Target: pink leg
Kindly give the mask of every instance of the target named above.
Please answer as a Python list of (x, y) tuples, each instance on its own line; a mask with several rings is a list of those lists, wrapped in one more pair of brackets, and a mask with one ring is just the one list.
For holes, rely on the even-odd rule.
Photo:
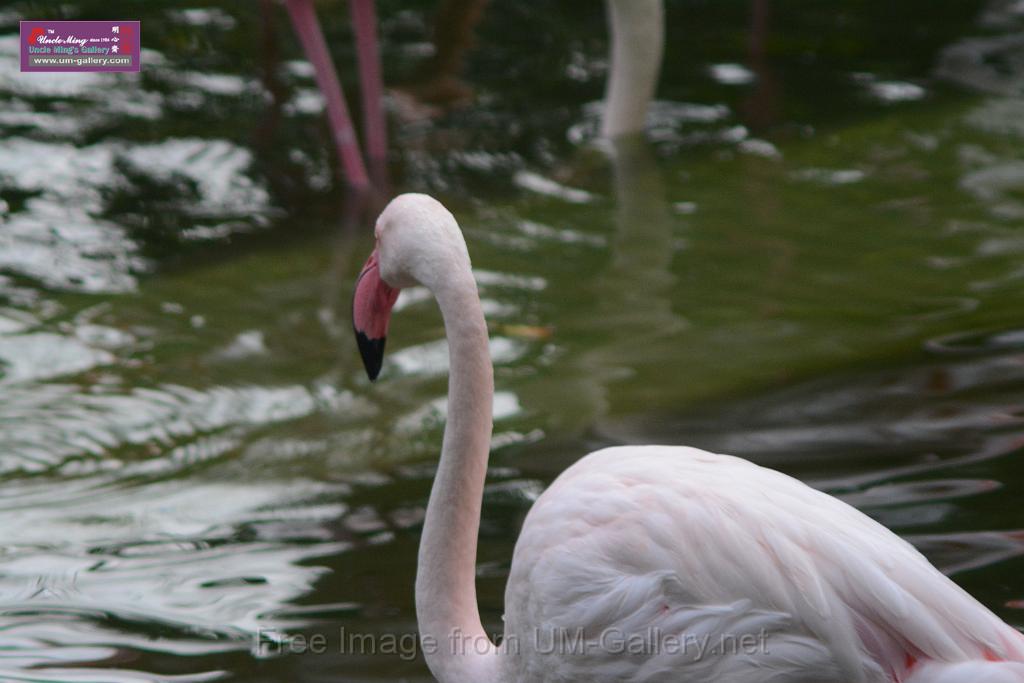
[(353, 187), (360, 190), (369, 189), (370, 183), (338, 78), (332, 62), (311, 0), (286, 0), (286, 5), (294, 26), (307, 57), (314, 67), (316, 80), (325, 98), (328, 116), (334, 139), (347, 182)]
[(377, 37), (377, 24), (375, 8), (375, 0), (350, 0), (350, 11), (355, 33), (362, 94), (365, 136), (369, 159), (372, 165), (383, 167), (387, 155), (386, 122), (383, 110), (383, 90), (379, 49)]

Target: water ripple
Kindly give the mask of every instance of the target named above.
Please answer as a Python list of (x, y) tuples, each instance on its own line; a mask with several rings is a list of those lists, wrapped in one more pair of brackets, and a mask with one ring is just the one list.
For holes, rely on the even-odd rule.
[[(234, 447), (235, 441), (228, 441), (226, 449), (207, 441), (193, 443), (174, 450), (181, 440), (231, 427), (256, 427), (309, 415), (319, 408), (318, 398), (303, 387), (213, 387), (203, 390), (175, 385), (165, 385), (158, 388), (136, 388), (127, 393), (82, 393), (77, 385), (51, 384), (8, 387), (0, 406), (0, 475), (45, 470), (64, 465), (76, 458), (107, 456), (93, 462), (96, 468), (109, 469), (127, 467), (128, 463), (109, 454), (124, 447), (153, 443), (161, 450), (168, 449), (164, 459), (175, 462), (195, 461), (197, 450), (207, 454), (200, 459)], [(136, 468), (149, 469), (167, 467), (149, 459)], [(83, 465), (71, 465), (72, 470), (81, 473)]]

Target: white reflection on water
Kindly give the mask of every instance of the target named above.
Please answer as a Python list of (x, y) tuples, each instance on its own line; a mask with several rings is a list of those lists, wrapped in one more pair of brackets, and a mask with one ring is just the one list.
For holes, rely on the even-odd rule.
[(64, 143), (45, 143), (22, 138), (9, 138), (0, 142), (0, 188), (28, 194), (23, 207), (8, 214), (0, 225), (0, 268), (29, 276), (53, 288), (100, 292), (121, 292), (135, 289), (135, 273), (143, 269), (144, 264), (137, 254), (138, 248), (121, 226), (99, 217), (103, 209), (102, 188), (113, 183), (114, 148), (106, 143), (83, 148)]
[(123, 292), (135, 289), (137, 273), (146, 270), (146, 263), (138, 254), (139, 248), (124, 227), (104, 217), (110, 192), (129, 183), (122, 172), (149, 177), (152, 181), (168, 183), (183, 177), (195, 186), (197, 197), (180, 208), (185, 213), (224, 218), (242, 215), (249, 222), (268, 212), (269, 195), (247, 175), (252, 156), (247, 150), (222, 140), (172, 139), (149, 145), (131, 145), (110, 141), (81, 148), (69, 143), (50, 143), (15, 137), (0, 141), (0, 189), (25, 194), (24, 205), (8, 213), (0, 225), (0, 268), (32, 277), (52, 288), (97, 292)]
[[(128, 487), (98, 479), (36, 482), (19, 486), (8, 481), (0, 514), (0, 528), (6, 529), (0, 551), (5, 569), (0, 578), (0, 629), (11, 652), (0, 665), (3, 680), (20, 680), (11, 673), (16, 668), (47, 666), (34, 680), (49, 680), (49, 675), (86, 680), (73, 671), (74, 663), (117, 661), (125, 648), (187, 656), (248, 649), (257, 630), (273, 632), (297, 623), (285, 607), (308, 592), (327, 570), (315, 560), (344, 551), (349, 544), (335, 539), (329, 525), (346, 510), (336, 499), (347, 488), (304, 480), (273, 482), (219, 482), (179, 478)], [(136, 673), (114, 674), (104, 671), (98, 681), (135, 680)], [(158, 680), (150, 673), (144, 680)]]
[[(108, 451), (119, 447), (155, 443), (164, 448), (198, 435), (232, 427), (255, 427), (309, 415), (320, 406), (320, 399), (303, 386), (278, 387), (214, 387), (203, 390), (174, 385), (165, 385), (155, 389), (139, 387), (123, 393), (114, 390), (83, 393), (78, 385), (49, 383), (37, 385), (17, 385), (6, 388), (0, 407), (0, 424), (9, 426), (0, 430), (0, 473), (47, 470), (67, 464), (73, 458), (92, 457), (104, 459), (95, 463), (96, 467), (121, 467), (123, 463)], [(144, 467), (152, 469), (161, 460), (148, 458)], [(172, 459), (189, 455), (171, 450), (166, 456)]]
[[(177, 479), (128, 488), (103, 485), (87, 494), (77, 489), (64, 500), (62, 486), (48, 481), (46, 487), (54, 503), (48, 506), (18, 506), (20, 494), (37, 501), (38, 492), (27, 486), (4, 502), (0, 515), (5, 532), (1, 612), (73, 609), (143, 622), (161, 622), (186, 631), (242, 637), (261, 627), (281, 627), (281, 623), (265, 623), (259, 615), (307, 593), (323, 569), (303, 562), (311, 558), (341, 552), (346, 543), (330, 540), (322, 525), (339, 517), (346, 509), (341, 503), (313, 504), (308, 502), (345, 492), (346, 488), (307, 481), (225, 483)], [(286, 521), (289, 531), (283, 540), (277, 538), (277, 527)], [(247, 539), (237, 537), (243, 527), (247, 529)], [(298, 537), (316, 542), (297, 543)]]
[[(195, 190), (192, 197), (182, 196), (174, 211), (230, 223), (195, 227), (186, 238), (218, 238), (260, 222), (271, 204), (267, 191), (248, 175), (253, 158), (249, 150), (221, 139), (171, 138), (147, 144), (124, 141), (108, 134), (99, 143), (83, 144), (95, 130), (105, 130), (127, 119), (156, 121), (164, 117), (165, 103), (161, 90), (145, 88), (140, 73), (20, 73), (20, 40), (17, 34), (0, 35), (0, 95), (5, 101), (0, 110), (0, 127), (5, 134), (0, 142), (0, 193), (15, 197), (14, 202), (0, 200), (0, 270), (27, 276), (53, 289), (110, 293), (133, 291), (139, 274), (148, 270), (136, 239), (109, 210), (120, 193), (133, 194), (138, 177), (158, 183), (189, 183)], [(157, 52), (144, 48), (142, 57), (151, 78), (164, 81), (182, 98), (235, 97), (258, 89), (255, 82), (230, 74), (212, 74), (166, 69), (166, 60)], [(9, 283), (0, 280), (0, 290), (10, 292)]]
[[(447, 341), (443, 339), (404, 348), (389, 355), (386, 362), (403, 375), (431, 375), (438, 376), (447, 374), (449, 365), (449, 353)], [(490, 340), (490, 356), (495, 365), (511, 364), (524, 356), (530, 347), (525, 343), (505, 337), (492, 336)]]
[[(710, 104), (657, 100), (649, 104), (645, 128), (651, 138), (664, 143), (683, 145), (727, 140), (729, 128), (721, 129), (712, 127), (730, 118), (731, 110), (725, 104)], [(588, 103), (583, 109), (581, 121), (568, 129), (567, 137), (573, 144), (584, 144), (597, 139), (604, 105), (603, 101)]]
[(513, 177), (514, 184), (524, 190), (545, 196), (552, 197), (574, 204), (585, 204), (594, 202), (597, 198), (592, 194), (582, 189), (569, 187), (531, 171), (522, 170), (515, 173)]
[(252, 162), (251, 151), (226, 141), (194, 138), (168, 139), (159, 143), (125, 147), (118, 158), (131, 166), (134, 171), (148, 175), (159, 181), (166, 181), (175, 176), (183, 176), (195, 183), (201, 203), (195, 208), (204, 213), (225, 214), (258, 214), (267, 210), (269, 197), (265, 189), (256, 184), (246, 173)]
[(0, 336), (0, 366), (2, 370), (2, 383), (17, 383), (33, 380), (47, 379), (80, 372), (113, 361), (113, 356), (105, 351), (96, 349), (76, 339), (46, 332), (6, 336)]
[[(266, 636), (309, 623), (310, 618), (292, 607), (329, 572), (321, 558), (337, 556), (359, 540), (337, 526), (348, 510), (349, 483), (319, 481), (286, 466), (290, 456), (323, 453), (326, 444), (292, 445), (282, 438), (246, 438), (253, 431), (322, 411), (344, 410), (344, 393), (295, 386), (190, 388), (176, 385), (88, 393), (78, 385), (24, 382), (4, 386), (0, 410), (0, 474), (6, 474), (0, 506), (0, 561), (0, 629), (9, 652), (0, 663), (0, 680), (214, 680), (222, 675), (216, 670), (180, 678), (94, 668), (108, 664), (121, 670), (126, 651), (192, 656), (249, 651), (257, 631)], [(339, 436), (330, 446), (345, 452), (351, 445)], [(22, 673), (28, 667), (43, 667), (30, 678)], [(330, 605), (319, 605), (319, 616), (332, 613)], [(236, 454), (251, 452), (253, 457), (236, 462)], [(273, 467), (267, 459), (284, 460), (285, 467)], [(43, 476), (18, 476), (41, 471)]]
[(893, 103), (919, 100), (925, 97), (927, 92), (924, 88), (916, 84), (896, 81), (881, 81), (871, 84), (869, 88), (871, 93), (880, 100), (887, 103)]
[(708, 69), (712, 78), (719, 83), (726, 85), (746, 85), (754, 82), (757, 77), (755, 73), (742, 64), (732, 63), (711, 64)]
[[(348, 511), (349, 483), (324, 481), (311, 472), (307, 460), (320, 457), (342, 465), (362, 433), (341, 431), (325, 441), (261, 435), (267, 427), (320, 413), (344, 423), (367, 415), (350, 392), (326, 382), (275, 386), (198, 386), (125, 382), (124, 374), (141, 342), (134, 333), (95, 322), (117, 304), (100, 304), (71, 315), (51, 300), (38, 297), (27, 309), (0, 308), (0, 477), (4, 478), (0, 507), (0, 628), (5, 652), (0, 661), (0, 681), (203, 681), (223, 678), (217, 656), (247, 656), (257, 631), (268, 637), (359, 606), (319, 604), (315, 616), (295, 607), (330, 571), (325, 562), (363, 541), (341, 523)], [(163, 676), (144, 669), (161, 667), (152, 662), (177, 656), (196, 661), (174, 669), (199, 672), (183, 676)], [(257, 339), (243, 329), (234, 340), (250, 353)], [(221, 350), (242, 363), (230, 344)]]
[(218, 8), (192, 8), (177, 10), (168, 10), (167, 15), (173, 20), (191, 26), (228, 30), (236, 26), (237, 20), (226, 12)]

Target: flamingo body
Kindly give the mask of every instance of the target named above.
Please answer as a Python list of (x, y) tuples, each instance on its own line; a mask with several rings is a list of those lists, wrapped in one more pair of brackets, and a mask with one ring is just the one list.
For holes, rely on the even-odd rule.
[[(851, 506), (783, 474), (740, 459), (683, 447), (615, 447), (591, 453), (564, 472), (535, 503), (525, 522), (515, 551), (506, 594), (506, 641), (519, 645), (510, 680), (557, 682), (594, 681), (878, 683), (910, 680), (917, 670), (938, 664), (975, 660), (1018, 683), (1024, 668), (991, 666), (989, 659), (1024, 661), (1024, 639), (934, 567), (908, 543)], [(960, 677), (951, 669), (949, 682), (978, 681), (968, 673)], [(568, 638), (559, 649), (557, 637)]]
[(428, 665), (440, 683), (1024, 683), (1024, 638), (943, 575), (909, 544), (853, 507), (785, 475), (737, 458), (680, 446), (610, 447), (586, 456), (564, 472), (536, 501), (525, 521), (514, 552), (505, 598), (505, 635), (499, 646), (489, 640), (481, 624), (475, 593), (476, 547), (492, 424), (493, 378), (485, 321), (465, 242), (454, 218), (441, 204), (426, 195), (402, 195), (389, 204), (376, 224), (377, 245), (359, 277), (354, 294), (353, 324), (367, 371), (374, 378), (379, 370), (391, 310), (400, 287), (424, 285), (436, 296), (444, 320), (450, 356), (448, 411), (442, 451), (425, 517), (416, 578), (417, 617)]

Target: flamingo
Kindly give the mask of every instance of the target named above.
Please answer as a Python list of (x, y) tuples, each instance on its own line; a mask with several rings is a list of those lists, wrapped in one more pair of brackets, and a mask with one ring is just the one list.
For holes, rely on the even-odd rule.
[(376, 245), (356, 281), (353, 303), (353, 325), (362, 359), (371, 381), (380, 374), (391, 309), (401, 288), (422, 284), (436, 297), (443, 319), (450, 352), (447, 424), (423, 526), (415, 585), (417, 619), (426, 663), (440, 683), (584, 682), (871, 683), (1024, 683), (1024, 635), (1011, 628), (935, 568), (914, 547), (851, 506), (783, 474), (735, 457), (678, 446), (611, 447), (588, 454), (564, 471), (536, 501), (525, 520), (513, 554), (505, 596), (504, 636), (497, 645), (484, 632), (476, 601), (475, 558), (492, 425), (493, 371), (488, 349), (488, 332), (465, 241), (455, 218), (435, 198), (404, 193), (387, 204), (375, 225)]

